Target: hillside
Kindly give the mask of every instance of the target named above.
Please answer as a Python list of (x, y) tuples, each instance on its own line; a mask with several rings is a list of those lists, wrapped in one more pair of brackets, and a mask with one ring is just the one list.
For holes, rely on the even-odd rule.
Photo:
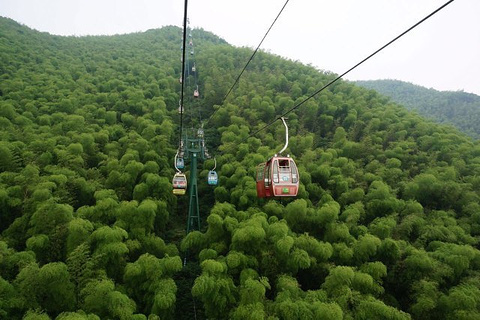
[(355, 81), (356, 84), (366, 88), (373, 89), (389, 97), (395, 102), (404, 105), (407, 109), (416, 111), (420, 114), (441, 123), (452, 124), (461, 131), (476, 139), (480, 139), (480, 96), (474, 94), (458, 91), (438, 91), (434, 89), (428, 89), (424, 87), (397, 80), (374, 80), (370, 81)]
[(186, 78), (185, 127), (195, 129), (204, 123), (206, 144), (217, 162), (219, 186), (207, 186), (207, 173), (215, 165), (212, 158), (198, 164), (201, 229), (186, 234), (187, 197), (172, 195), (173, 165), (179, 138), (180, 49), (181, 28), (170, 27), (122, 36), (82, 37), (60, 37), (34, 31), (11, 20), (0, 17), (0, 319), (450, 319), (480, 319), (480, 145), (449, 126), (440, 125), (412, 113), (378, 93), (341, 80), (288, 115), (290, 137), (288, 150), (298, 165), (301, 182), (297, 198), (268, 200), (256, 198), (255, 167), (283, 147), (285, 132), (280, 121), (250, 137), (248, 136), (331, 81), (336, 75), (259, 51), (227, 100), (223, 99), (253, 51), (235, 47), (205, 30), (193, 29), (200, 99), (193, 99), (192, 77)]

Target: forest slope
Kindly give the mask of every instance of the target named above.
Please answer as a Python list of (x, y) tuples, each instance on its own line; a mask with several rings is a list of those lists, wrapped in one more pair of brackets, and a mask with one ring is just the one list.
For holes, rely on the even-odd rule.
[(301, 180), (299, 195), (294, 199), (258, 200), (255, 188), (255, 167), (284, 146), (284, 127), (278, 122), (252, 137), (248, 135), (299, 103), (336, 76), (259, 51), (227, 100), (222, 100), (253, 51), (247, 48), (235, 48), (207, 31), (192, 30), (201, 98), (194, 101), (191, 76), (186, 78), (185, 128), (196, 128), (203, 122), (209, 151), (216, 156), (219, 186), (209, 188), (205, 179), (214, 162), (212, 158), (199, 165), (199, 188), (202, 228), (185, 235), (186, 198), (172, 195), (173, 161), (178, 145), (181, 28), (171, 27), (128, 35), (105, 37), (59, 37), (34, 31), (5, 18), (0, 21), (0, 317), (11, 319), (313, 319), (480, 319), (480, 250), (480, 145), (451, 128), (427, 121), (377, 93), (340, 80), (287, 116), (291, 136), (288, 151), (298, 164)]
[(480, 139), (480, 96), (474, 94), (458, 91), (438, 91), (434, 89), (428, 89), (424, 87), (397, 80), (373, 80), (371, 81), (356, 81), (355, 83), (363, 87), (375, 90), (389, 97), (394, 101), (405, 106), (410, 110), (414, 110), (424, 116), (439, 122), (451, 124), (475, 139)]

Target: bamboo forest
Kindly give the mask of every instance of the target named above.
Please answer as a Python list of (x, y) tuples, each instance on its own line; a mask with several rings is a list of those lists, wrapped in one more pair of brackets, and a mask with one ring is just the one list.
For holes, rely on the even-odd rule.
[[(33, 320), (128, 319), (340, 319), (357, 320), (386, 319), (480, 319), (480, 142), (453, 127), (427, 119), (373, 90), (341, 79), (307, 101), (280, 121), (270, 123), (338, 76), (334, 73), (259, 50), (241, 77), (237, 78), (254, 50), (236, 46), (201, 28), (191, 28), (182, 46), (183, 27), (169, 26), (136, 33), (108, 36), (57, 36), (34, 30), (5, 17), (0, 20), (0, 318)], [(269, 169), (269, 160), (285, 146), (284, 158), (290, 161), (296, 196), (273, 196), (268, 188), (256, 196), (264, 182), (257, 172), (260, 164)], [(202, 152), (192, 151), (196, 142)], [(265, 182), (271, 172), (264, 168)]]

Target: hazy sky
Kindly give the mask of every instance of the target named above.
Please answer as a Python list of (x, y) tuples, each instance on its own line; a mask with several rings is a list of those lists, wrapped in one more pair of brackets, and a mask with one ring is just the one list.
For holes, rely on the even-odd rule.
[[(443, 4), (448, 0), (290, 0), (279, 19), (260, 49), (326, 70), (341, 74)], [(462, 90), (480, 95), (480, 0), (456, 0), (444, 9), (348, 75), (346, 80), (397, 79), (439, 90)], [(0, 0), (0, 15), (11, 18), (32, 28), (58, 35), (83, 35), (118, 34), (142, 31), (167, 25), (182, 26), (184, 1), (180, 0)], [(286, 0), (190, 0), (188, 13), (192, 27), (200, 27), (221, 37), (231, 44), (237, 46), (256, 47), (284, 4)]]

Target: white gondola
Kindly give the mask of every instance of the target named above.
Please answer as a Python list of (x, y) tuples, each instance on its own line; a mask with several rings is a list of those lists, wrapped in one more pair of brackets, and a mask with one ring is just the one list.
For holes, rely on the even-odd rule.
[[(178, 150), (175, 156), (174, 165), (177, 172), (174, 176), (172, 180), (172, 184), (173, 188), (172, 192), (176, 195), (185, 195), (187, 187), (187, 179), (185, 174), (180, 171), (177, 165), (178, 163)], [(183, 158), (181, 158), (182, 160), (182, 164), (183, 162)]]
[(173, 190), (172, 189), (173, 194), (178, 195), (185, 195), (187, 187), (187, 179), (185, 174), (180, 172), (174, 175), (172, 182)]
[(197, 135), (199, 138), (203, 138), (204, 136), (204, 130), (202, 127), (197, 130)]

